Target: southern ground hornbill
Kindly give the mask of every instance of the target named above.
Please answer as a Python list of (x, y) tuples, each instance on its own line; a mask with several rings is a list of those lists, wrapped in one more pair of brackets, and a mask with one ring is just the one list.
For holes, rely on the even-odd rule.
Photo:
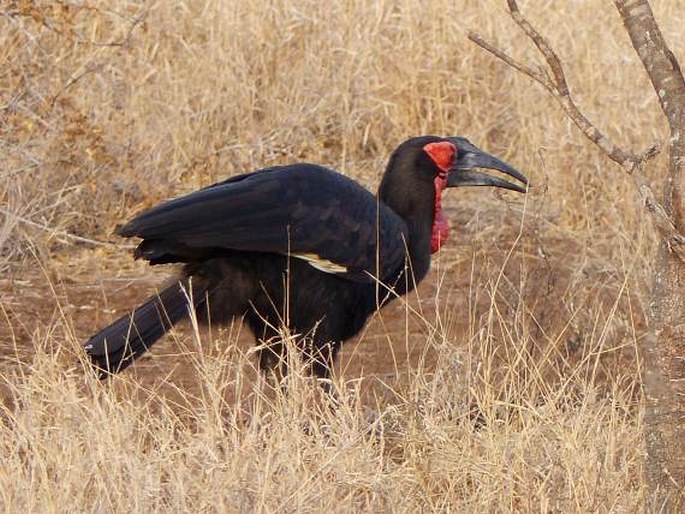
[(273, 167), (237, 176), (161, 205), (141, 214), (117, 230), (121, 236), (142, 238), (134, 255), (153, 264), (184, 263), (180, 274), (165, 289), (91, 338), (84, 346), (102, 378), (126, 368), (176, 323), (189, 316), (191, 302), (200, 320), (223, 324), (242, 317), (260, 344), (259, 367), (265, 370), (284, 363), (285, 347), (278, 328), (285, 326), (293, 333), (314, 376), (326, 377), (341, 343), (359, 332), (370, 315), (387, 302), (413, 289), (426, 276), (432, 255), (448, 237), (448, 223), (440, 205), (443, 189), (458, 186), (495, 186), (525, 193), (524, 187), (472, 170), (477, 167), (499, 170), (527, 185), (527, 179), (514, 168), (475, 147), (466, 138), (425, 136), (406, 140), (392, 153), (376, 197), (350, 178), (320, 166), (305, 163)]

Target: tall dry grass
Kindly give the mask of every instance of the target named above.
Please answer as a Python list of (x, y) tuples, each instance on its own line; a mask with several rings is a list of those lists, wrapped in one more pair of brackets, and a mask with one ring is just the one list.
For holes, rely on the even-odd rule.
[[(112, 0), (93, 3), (14, 1), (0, 5), (0, 285), (0, 394), (0, 501), (8, 511), (439, 511), (636, 511), (642, 507), (639, 348), (654, 239), (629, 181), (581, 136), (545, 93), (468, 42), (464, 32), (472, 27), (529, 60), (536, 56), (497, 1), (235, 1), (151, 2)], [(375, 318), (357, 344), (346, 345), (337, 378), (336, 405), (296, 373), (287, 392), (269, 390), (253, 370), (250, 350), (239, 330), (203, 332), (182, 327), (135, 369), (104, 385), (82, 370), (80, 342), (119, 311), (139, 301), (161, 275), (134, 263), (111, 229), (138, 210), (229, 175), (273, 164), (306, 160), (330, 165), (374, 188), (391, 149), (409, 136), (426, 133), (463, 135), (525, 171), (535, 186), (526, 199), (486, 191), (458, 191), (444, 199), (454, 230), (425, 287)], [(655, 98), (610, 2), (580, 0), (571, 2), (527, 1), (522, 7), (558, 49), (581, 107), (617, 142), (638, 150), (668, 137)], [(682, 0), (652, 1), (666, 37), (683, 63)], [(660, 157), (648, 172), (658, 182), (664, 167)]]

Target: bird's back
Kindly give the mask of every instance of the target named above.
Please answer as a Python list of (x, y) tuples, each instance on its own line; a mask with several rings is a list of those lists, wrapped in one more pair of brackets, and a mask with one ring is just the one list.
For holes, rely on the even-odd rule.
[(289, 255), (306, 260), (313, 266), (352, 281), (371, 282), (377, 277), (384, 279), (391, 276), (404, 265), (407, 229), (403, 220), (362, 186), (345, 176), (323, 167), (310, 164), (299, 164), (261, 170), (250, 174), (237, 176), (186, 196), (172, 200), (141, 214), (119, 229), (119, 233), (126, 237), (136, 236), (143, 239), (135, 255), (155, 264), (169, 262), (188, 262), (229, 255), (235, 251)]

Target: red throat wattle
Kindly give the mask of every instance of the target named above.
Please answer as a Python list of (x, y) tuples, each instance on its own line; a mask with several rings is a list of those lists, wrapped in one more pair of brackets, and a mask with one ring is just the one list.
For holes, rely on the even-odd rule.
[(448, 238), (449, 234), (449, 223), (444, 213), (441, 208), (441, 195), (446, 186), (448, 172), (454, 161), (457, 152), (455, 147), (452, 143), (445, 141), (426, 144), (423, 149), (432, 159), (440, 171), (434, 180), (435, 190), (435, 205), (434, 220), (432, 229), (431, 246), (432, 253), (436, 253)]

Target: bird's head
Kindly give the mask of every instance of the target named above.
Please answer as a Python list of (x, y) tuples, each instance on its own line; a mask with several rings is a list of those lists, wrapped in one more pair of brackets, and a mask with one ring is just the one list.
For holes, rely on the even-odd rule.
[(527, 186), (529, 181), (523, 174), (508, 164), (478, 148), (465, 138), (453, 137), (421, 136), (407, 140), (396, 149), (389, 162), (379, 188), (379, 198), (392, 208), (410, 224), (420, 224), (422, 218), (432, 215), (431, 251), (436, 252), (447, 238), (449, 229), (447, 220), (441, 208), (441, 196), (444, 189), (452, 187), (479, 186), (492, 186), (525, 193), (528, 188), (474, 169), (481, 168), (497, 170), (512, 177)]

